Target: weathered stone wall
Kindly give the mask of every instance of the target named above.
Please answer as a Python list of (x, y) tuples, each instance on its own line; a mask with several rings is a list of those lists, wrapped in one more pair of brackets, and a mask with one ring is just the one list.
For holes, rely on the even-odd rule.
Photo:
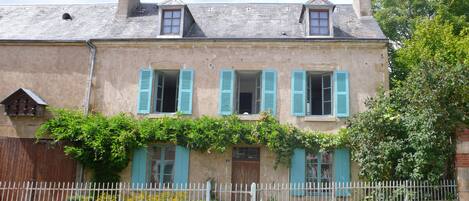
[(278, 74), (277, 103), (277, 116), (282, 123), (291, 123), (300, 127), (333, 132), (344, 125), (344, 121), (319, 121), (313, 122), (291, 115), (290, 91), (291, 85), (291, 73), (293, 69), (305, 69), (309, 71), (323, 71), (346, 70), (350, 72), (350, 113), (354, 114), (365, 109), (364, 101), (369, 97), (374, 96), (379, 86), (388, 87), (387, 52), (385, 43), (360, 42), (311, 42), (307, 43), (295, 42), (276, 43), (272, 42), (243, 43), (237, 42), (187, 42), (171, 43), (167, 42), (129, 43), (108, 43), (100, 42), (96, 44), (98, 48), (96, 72), (92, 97), (92, 109), (109, 115), (124, 112), (131, 114), (136, 114), (138, 86), (138, 74), (140, 68), (169, 69), (194, 68), (193, 117), (197, 117), (203, 115), (218, 116), (218, 104), (220, 70), (224, 68), (232, 68), (238, 70), (261, 70), (265, 68), (271, 68), (277, 70)]
[[(96, 42), (97, 54), (91, 101), (91, 110), (111, 115), (123, 112), (136, 115), (138, 84), (138, 73), (140, 68), (149, 66), (155, 69), (178, 69), (186, 67), (194, 68), (193, 117), (204, 115), (218, 116), (219, 73), (221, 68), (233, 68), (239, 70), (261, 70), (265, 68), (272, 68), (278, 71), (277, 107), (277, 116), (282, 123), (290, 123), (299, 127), (330, 132), (334, 132), (344, 126), (344, 120), (324, 121), (311, 121), (291, 115), (290, 106), (291, 70), (302, 69), (313, 71), (323, 71), (346, 70), (350, 72), (350, 113), (354, 114), (366, 109), (363, 103), (365, 99), (374, 95), (380, 86), (388, 87), (387, 55), (386, 44), (379, 42), (230, 42), (212, 41), (192, 42), (188, 41), (168, 42), (153, 42)], [(10, 45), (0, 44), (0, 97), (5, 97), (20, 87), (30, 88), (42, 97), (53, 107), (81, 108), (85, 94), (89, 60), (89, 50), (82, 44), (53, 44)], [(231, 148), (224, 153), (215, 153), (209, 154), (192, 151), (190, 155), (190, 182), (204, 182), (211, 177), (219, 182), (231, 182)], [(35, 130), (45, 119), (12, 118), (3, 115), (3, 108), (0, 108), (0, 136), (21, 137), (34, 137)], [(288, 167), (281, 166), (274, 170), (275, 154), (262, 147), (261, 152), (260, 177), (262, 183), (287, 182), (289, 175)], [(130, 181), (131, 164), (121, 174), (123, 181)], [(352, 165), (352, 179), (357, 180), (357, 166)], [(88, 171), (86, 178), (90, 176)]]
[[(27, 88), (32, 90), (43, 99), (52, 107), (62, 107), (78, 109), (82, 107), (85, 92), (88, 69), (89, 57), (89, 52), (87, 48), (84, 44), (60, 44), (42, 43), (26, 44), (0, 43), (0, 99), (5, 98), (19, 88)], [(19, 138), (33, 138), (36, 128), (51, 114), (45, 114), (45, 118), (19, 117), (15, 117), (11, 118), (5, 115), (3, 105), (0, 105), (0, 136), (5, 136)]]

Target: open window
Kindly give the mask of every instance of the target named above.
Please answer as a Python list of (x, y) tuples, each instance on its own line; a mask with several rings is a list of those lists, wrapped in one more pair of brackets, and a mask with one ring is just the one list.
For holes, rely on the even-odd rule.
[(236, 114), (257, 114), (260, 112), (261, 102), (261, 71), (236, 71), (236, 89), (235, 98)]
[(332, 115), (333, 111), (332, 92), (333, 94), (332, 85), (332, 72), (308, 72), (307, 75), (307, 85), (306, 83), (307, 90), (306, 111), (307, 115)]
[(154, 91), (153, 94), (155, 94), (154, 99), (154, 107), (153, 111), (156, 113), (173, 113), (177, 112), (178, 100), (179, 78), (180, 70), (157, 70), (154, 74), (155, 78), (154, 79), (154, 83), (153, 87)]

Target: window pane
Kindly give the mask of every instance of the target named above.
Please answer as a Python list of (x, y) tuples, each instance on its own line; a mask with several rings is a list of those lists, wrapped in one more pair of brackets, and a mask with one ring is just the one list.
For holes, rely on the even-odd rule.
[(172, 19), (173, 18), (180, 18), (181, 16), (181, 11), (177, 10), (179, 11), (173, 11)]
[(320, 12), (320, 18), (324, 18), (322, 19), (327, 18), (328, 18), (328, 12)]
[(163, 26), (170, 26), (171, 25), (171, 21), (173, 20), (169, 19), (164, 19), (163, 24)]
[(318, 35), (319, 33), (319, 28), (311, 28), (311, 34), (314, 35)]
[(311, 20), (311, 26), (317, 26), (315, 27), (319, 26), (319, 21), (317, 20)]
[(180, 19), (173, 19), (172, 22), (172, 26), (179, 26), (180, 22)]
[(173, 174), (173, 167), (174, 161), (165, 161), (164, 172), (165, 175), (169, 175), (168, 174), (170, 175)]
[(327, 88), (331, 86), (331, 75), (324, 75), (323, 78), (323, 88)]
[(171, 18), (172, 16), (172, 11), (164, 11), (164, 18), (166, 19), (167, 18)]
[(320, 33), (321, 35), (325, 35), (329, 34), (329, 29), (327, 28), (320, 28)]
[(171, 33), (171, 27), (169, 27), (165, 26), (163, 30), (163, 33), (166, 34)]
[(319, 18), (319, 12), (315, 11), (313, 11), (310, 13), (310, 17), (313, 18)]
[(171, 33), (175, 34), (179, 33), (179, 26), (172, 26)]
[(324, 105), (324, 115), (329, 115), (333, 114), (331, 112), (332, 109), (331, 106), (332, 106), (331, 102), (325, 102)]
[(328, 26), (328, 20), (320, 20), (320, 26), (324, 26), (322, 27), (327, 26)]
[(165, 160), (174, 160), (175, 158), (175, 146), (169, 146), (165, 147)]
[(160, 183), (159, 182), (160, 165), (160, 161), (158, 160), (154, 161), (152, 161), (151, 166), (151, 173), (150, 182)]
[(329, 87), (328, 89), (324, 89), (323, 92), (323, 97), (324, 97), (323, 101), (330, 101), (331, 99), (331, 90)]
[(173, 183), (173, 175), (164, 175), (163, 182), (163, 183), (167, 184), (165, 183)]

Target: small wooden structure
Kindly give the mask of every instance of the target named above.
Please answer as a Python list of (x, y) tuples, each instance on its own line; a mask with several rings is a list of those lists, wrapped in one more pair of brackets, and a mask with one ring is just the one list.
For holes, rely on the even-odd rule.
[(43, 116), (47, 103), (41, 98), (32, 91), (24, 88), (20, 88), (2, 101), (0, 103), (5, 106), (5, 115), (12, 116)]

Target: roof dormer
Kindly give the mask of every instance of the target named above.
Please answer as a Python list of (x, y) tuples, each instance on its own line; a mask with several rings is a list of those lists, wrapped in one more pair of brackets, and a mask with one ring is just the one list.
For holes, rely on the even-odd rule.
[(328, 0), (308, 0), (304, 5), (300, 19), (300, 23), (305, 22), (305, 36), (310, 37), (315, 37), (324, 38), (333, 37), (333, 27), (332, 14), (334, 10), (335, 5)]
[(163, 2), (158, 5), (158, 11), (160, 19), (158, 35), (158, 37), (163, 38), (182, 38), (188, 31), (190, 27), (194, 22), (193, 18), (187, 6), (183, 1), (179, 0), (168, 0)]

